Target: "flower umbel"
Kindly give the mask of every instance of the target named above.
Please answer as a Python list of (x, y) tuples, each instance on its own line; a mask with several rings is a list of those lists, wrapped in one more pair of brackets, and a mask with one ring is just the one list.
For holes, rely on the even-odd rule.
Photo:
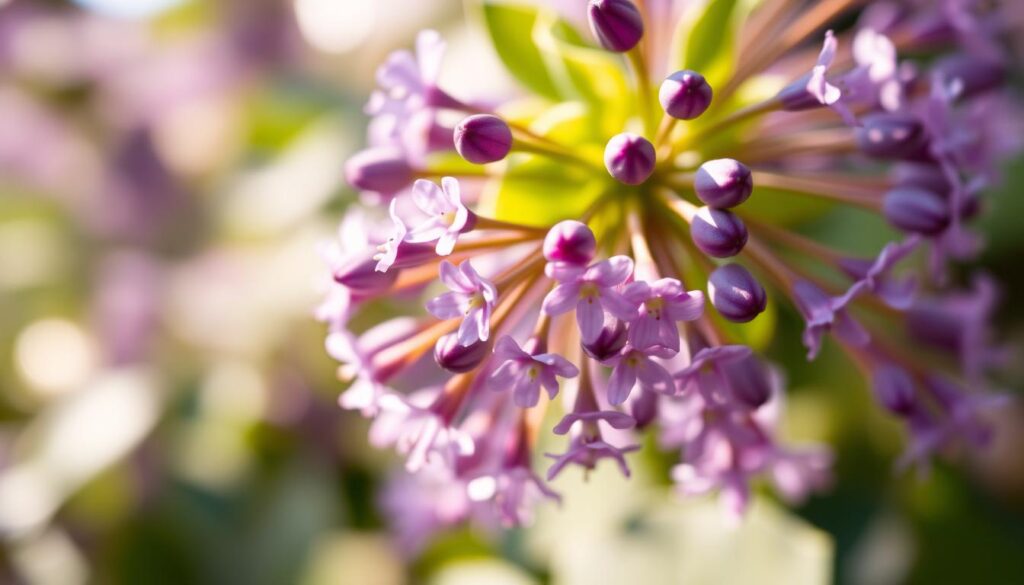
[[(964, 27), (965, 20), (916, 1), (879, 24), (869, 11), (850, 29), (819, 32), (848, 23), (856, 2), (822, 2), (813, 11), (786, 0), (751, 10), (738, 3), (726, 34), (696, 36), (708, 45), (689, 49), (707, 69), (673, 57), (659, 38), (688, 38), (701, 17), (669, 22), (651, 15), (680, 13), (627, 0), (589, 1), (589, 37), (549, 9), (532, 7), (537, 23), (517, 33), (538, 43), (526, 52), (498, 51), (525, 88), (536, 93), (526, 109), (513, 98), (473, 104), (438, 86), (444, 45), (437, 33), (421, 33), (415, 54), (399, 51), (379, 71), (380, 91), (373, 96), (370, 148), (350, 158), (345, 173), (367, 202), (389, 201), (391, 229), (346, 246), (344, 260), (331, 263), (336, 287), (317, 315), (332, 326), (329, 346), (353, 384), (341, 404), (375, 417), (374, 438), (409, 455), (409, 468), (429, 468), (431, 490), (444, 480), (465, 496), (453, 521), (475, 516), (486, 506), (504, 523), (527, 522), (533, 504), (559, 499), (535, 468), (541, 433), (568, 435), (568, 444), (546, 473), (549, 480), (574, 466), (589, 471), (607, 458), (626, 475), (641, 434), (655, 428), (661, 445), (681, 453), (672, 476), (685, 495), (715, 491), (734, 513), (745, 510), (753, 482), (763, 477), (794, 501), (827, 486), (831, 455), (823, 446), (787, 446), (778, 439), (784, 378), (762, 353), (744, 345), (744, 325), (778, 309), (803, 318), (809, 360), (832, 345), (862, 368), (881, 407), (906, 424), (912, 439), (903, 462), (921, 464), (960, 440), (979, 446), (989, 437), (985, 413), (1003, 402), (982, 391), (985, 374), (999, 363), (985, 326), (995, 294), (988, 285), (978, 295), (944, 289), (944, 258), (968, 259), (978, 249), (965, 226), (982, 202), (981, 189), (1002, 152), (969, 146), (980, 122), (964, 113), (1002, 87), (998, 30)], [(852, 207), (903, 234), (872, 253), (847, 251), (807, 235), (799, 224)], [(370, 301), (427, 299), (425, 308), (386, 335), (348, 333), (344, 325)], [(435, 139), (443, 114), (461, 120), (446, 145)], [(937, 354), (910, 355), (901, 348), (922, 336)], [(543, 428), (548, 408), (565, 414), (553, 429)], [(920, 31), (918, 13), (948, 21)], [(931, 250), (932, 264), (920, 271), (924, 249)], [(449, 290), (430, 297), (436, 278)], [(900, 60), (903, 55), (938, 57), (915, 62)]]

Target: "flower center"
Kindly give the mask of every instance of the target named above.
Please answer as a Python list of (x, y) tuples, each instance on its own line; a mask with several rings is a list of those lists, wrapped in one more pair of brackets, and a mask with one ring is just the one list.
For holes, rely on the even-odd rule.
[(579, 294), (580, 298), (587, 301), (589, 303), (593, 303), (595, 299), (600, 297), (600, 289), (594, 283), (588, 283), (581, 286)]
[(648, 315), (652, 316), (656, 320), (660, 320), (662, 311), (664, 307), (664, 301), (661, 297), (657, 297), (647, 300), (645, 303), (645, 307)]

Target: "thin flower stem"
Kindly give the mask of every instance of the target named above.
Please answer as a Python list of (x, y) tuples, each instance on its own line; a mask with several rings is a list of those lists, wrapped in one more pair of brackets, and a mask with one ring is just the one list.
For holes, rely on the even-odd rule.
[(670, 163), (678, 153), (735, 125), (777, 110), (781, 107), (782, 103), (776, 96), (758, 103), (737, 110), (692, 134), (684, 135), (681, 140), (673, 145), (670, 155), (666, 161)]
[(476, 223), (473, 229), (500, 230), (524, 232), (535, 237), (543, 237), (551, 227), (546, 227), (530, 226), (477, 215), (476, 219)]
[[(822, 263), (833, 266), (846, 257), (843, 253), (830, 247), (823, 245), (812, 239), (799, 234), (752, 218), (747, 214), (739, 213), (749, 228), (771, 239), (784, 245), (793, 250), (814, 258)], [(737, 211), (742, 212), (742, 208)]]
[(763, 48), (740, 66), (721, 92), (721, 99), (724, 103), (752, 75), (772, 64), (782, 56), (829, 22), (835, 19), (837, 15), (867, 0), (822, 0), (810, 5), (808, 9), (800, 14), (796, 20), (787, 24), (780, 35), (773, 37), (774, 42)]
[(568, 150), (557, 148), (549, 144), (537, 142), (528, 142), (520, 140), (516, 140), (513, 145), (513, 152), (535, 154), (578, 165), (588, 169), (586, 170), (605, 172), (604, 168), (591, 161), (587, 160)]
[(640, 103), (639, 108), (643, 122), (645, 134), (650, 138), (654, 138), (656, 129), (655, 113), (653, 107), (653, 97), (647, 64), (641, 48), (642, 44), (637, 44), (634, 48), (627, 52), (627, 58), (633, 69), (637, 87), (638, 99)]
[(801, 194), (823, 198), (877, 212), (881, 212), (882, 208), (881, 194), (875, 190), (854, 184), (815, 178), (785, 175), (760, 171), (754, 171), (753, 176), (754, 184), (760, 187), (765, 187), (781, 189)]
[(754, 237), (748, 237), (748, 241), (741, 253), (749, 258), (764, 270), (766, 274), (774, 280), (779, 288), (787, 294), (792, 294), (794, 283), (794, 276), (791, 270), (766, 247)]

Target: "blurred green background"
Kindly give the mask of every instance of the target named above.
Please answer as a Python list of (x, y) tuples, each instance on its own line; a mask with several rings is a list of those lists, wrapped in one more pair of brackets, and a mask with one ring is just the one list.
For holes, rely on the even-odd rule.
[[(535, 527), (496, 534), (466, 528), (447, 532), (411, 555), (398, 548), (377, 502), (397, 466), (392, 455), (366, 446), (366, 422), (337, 408), (335, 366), (323, 350), (324, 327), (312, 318), (328, 276), (315, 248), (335, 236), (342, 209), (354, 198), (341, 179), (342, 160), (362, 143), (366, 121), (361, 113), (377, 63), (427, 25), (442, 30), (452, 46), (445, 73), (491, 91), (508, 85), (485, 38), (466, 23), (458, 0), (79, 0), (0, 0), (0, 583), (122, 583), (157, 584), (642, 583), (1024, 583), (1024, 410), (1017, 404), (999, 414), (997, 441), (989, 452), (937, 466), (927, 479), (891, 472), (903, 432), (873, 406), (868, 391), (837, 352), (828, 352), (811, 368), (803, 365), (796, 320), (783, 312), (771, 354), (788, 371), (791, 389), (787, 431), (795, 437), (829, 441), (838, 451), (835, 488), (791, 511), (762, 494), (742, 526), (729, 525), (713, 501), (678, 501), (664, 480), (664, 461), (647, 449), (631, 483), (603, 468), (584, 483), (579, 472), (558, 480), (567, 504), (541, 510)], [(982, 263), (1005, 284), (999, 331), (1015, 353), (1001, 387), (1021, 388), (1024, 311), (1013, 301), (1024, 293), (1021, 270), (1024, 165), (1014, 163), (981, 226), (990, 244)], [(857, 238), (866, 227), (854, 216), (832, 216), (816, 227), (831, 239)]]

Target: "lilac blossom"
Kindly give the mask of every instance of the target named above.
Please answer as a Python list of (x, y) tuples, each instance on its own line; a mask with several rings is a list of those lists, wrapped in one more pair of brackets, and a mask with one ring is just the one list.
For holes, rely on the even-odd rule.
[(451, 254), (460, 234), (472, 228), (475, 217), (461, 201), (459, 182), (450, 177), (443, 177), (441, 187), (429, 181), (419, 179), (413, 184), (412, 194), (417, 207), (429, 217), (410, 231), (406, 237), (407, 242), (416, 243), (436, 241), (436, 251), (438, 255), (446, 256)]
[(489, 281), (481, 277), (467, 260), (457, 267), (448, 261), (443, 261), (440, 266), (440, 279), (452, 291), (436, 297), (427, 303), (427, 310), (437, 318), (444, 319), (463, 318), (458, 330), (459, 344), (468, 345), (478, 340), (485, 341), (490, 337), (490, 317), (498, 296), (497, 288)]
[(633, 260), (624, 256), (617, 256), (598, 262), (586, 268), (563, 267), (551, 275), (560, 283), (544, 298), (542, 310), (547, 314), (553, 316), (559, 315), (574, 309), (582, 338), (585, 343), (593, 342), (599, 336), (605, 320), (604, 315), (605, 311), (620, 319), (629, 320), (635, 315), (634, 307), (624, 299), (618, 289), (631, 276), (633, 269)]
[(841, 269), (848, 275), (856, 280), (842, 297), (844, 305), (849, 303), (854, 297), (863, 292), (868, 292), (876, 295), (892, 308), (903, 310), (909, 308), (913, 301), (917, 283), (913, 275), (900, 278), (891, 275), (895, 265), (912, 253), (919, 246), (920, 238), (911, 235), (901, 242), (893, 242), (886, 245), (874, 260), (851, 258), (841, 259), (839, 263)]
[(675, 386), (672, 376), (662, 365), (654, 361), (653, 357), (669, 357), (673, 352), (656, 346), (641, 350), (627, 344), (619, 355), (604, 362), (613, 368), (609, 379), (607, 391), (609, 402), (613, 405), (620, 405), (627, 399), (633, 388), (639, 385), (641, 390), (666, 394), (674, 393)]
[[(575, 378), (580, 371), (573, 364), (558, 354), (525, 351), (512, 337), (504, 336), (497, 342), (494, 352), (494, 359), (497, 366), (490, 376), (489, 385), (496, 391), (511, 389), (515, 404), (522, 408), (530, 408), (538, 403), (542, 386), (552, 400), (557, 395), (559, 387), (558, 378)], [(528, 342), (528, 348), (537, 345)]]
[[(795, 307), (807, 321), (803, 340), (813, 361), (827, 331), (836, 333), (840, 349), (872, 371), (878, 405), (910, 428), (909, 460), (923, 461), (965, 436), (978, 444), (988, 434), (978, 413), (1002, 403), (979, 389), (1002, 353), (990, 347), (991, 298), (949, 295), (939, 279), (930, 297), (916, 298), (920, 268), (909, 257), (929, 245), (933, 274), (941, 275), (949, 258), (968, 259), (980, 246), (965, 224), (977, 214), (1000, 158), (1021, 142), (996, 138), (1013, 134), (1014, 117), (992, 107), (1004, 96), (1005, 61), (978, 55), (966, 36), (1002, 32), (966, 2), (941, 0), (942, 10), (930, 12), (926, 1), (867, 8), (853, 31), (850, 55), (838, 56), (838, 38), (828, 31), (812, 69), (806, 72), (808, 28), (800, 39), (781, 40), (777, 32), (801, 18), (801, 5), (784, 2), (761, 14), (737, 5), (733, 15), (753, 31), (740, 42), (745, 55), (736, 71), (684, 71), (670, 77), (656, 100), (652, 88), (580, 87), (553, 67), (528, 88), (559, 113), (582, 89), (589, 107), (572, 111), (595, 132), (574, 133), (544, 112), (511, 108), (513, 95), (469, 106), (437, 87), (443, 44), (434, 32), (421, 35), (416, 53), (394, 54), (379, 72), (380, 90), (372, 100), (371, 149), (353, 157), (346, 170), (358, 185), (395, 194), (390, 211), (393, 227), (347, 250), (320, 315), (330, 323), (330, 351), (345, 362), (339, 377), (355, 382), (342, 401), (374, 417), (372, 439), (407, 454), (409, 466), (447, 479), (457, 492), (452, 520), (475, 520), (488, 513), (505, 524), (526, 523), (536, 502), (558, 498), (533, 466), (545, 432), (568, 436), (564, 452), (550, 454), (549, 481), (573, 465), (589, 471), (606, 458), (629, 475), (628, 455), (654, 427), (661, 448), (679, 452), (672, 475), (683, 494), (716, 492), (727, 509), (739, 514), (750, 504), (753, 482), (766, 478), (784, 499), (796, 502), (828, 486), (832, 455), (824, 447), (783, 443), (777, 435), (784, 407), (781, 374), (749, 347), (733, 344), (743, 333), (722, 320), (745, 324), (773, 304)], [(681, 0), (650, 0), (642, 10), (626, 0), (590, 3), (598, 42), (580, 51), (627, 51), (626, 58), (605, 54), (609, 66), (643, 61), (651, 80), (669, 74), (668, 39), (689, 10)], [(791, 191), (841, 209), (854, 206), (908, 234), (854, 258), (773, 213), (770, 190)], [(407, 332), (370, 344), (344, 329), (371, 299), (412, 302), (422, 297), (435, 263), (449, 291), (426, 302), (428, 313)], [(959, 361), (922, 353), (909, 368), (896, 326), (908, 324), (912, 338), (953, 353)], [(542, 408), (561, 392), (575, 403), (552, 429)], [(817, 31), (840, 25), (839, 5), (822, 4)], [(415, 512), (412, 532), (427, 533), (449, 520)], [(781, 72), (797, 78), (776, 94), (758, 96)], [(852, 303), (869, 294), (883, 301), (857, 303), (857, 317), (873, 325), (871, 337), (852, 315)], [(408, 201), (428, 217), (419, 222), (401, 208)], [(848, 289), (831, 292), (836, 274), (848, 277)], [(717, 314), (703, 315), (705, 284)], [(828, 107), (839, 117), (794, 112)], [(454, 156), (454, 148), (469, 162), (489, 164), (485, 173)], [(706, 111), (716, 113), (708, 124), (689, 122)], [(448, 175), (439, 185), (416, 178)], [(887, 166), (914, 170), (892, 177)], [(956, 382), (935, 382), (940, 369)], [(459, 266), (437, 257), (457, 253)], [(563, 393), (559, 378), (577, 379)], [(768, 291), (753, 275), (772, 280)], [(795, 342), (780, 334), (774, 344)]]
[(703, 313), (704, 297), (701, 291), (685, 291), (681, 282), (673, 278), (663, 278), (653, 282), (639, 281), (628, 284), (623, 293), (624, 298), (637, 307), (637, 314), (631, 321), (629, 342), (636, 348), (644, 349), (657, 345), (675, 351), (680, 349), (677, 321), (695, 321)]
[(803, 341), (808, 350), (808, 360), (814, 359), (820, 351), (823, 335), (829, 331), (833, 332), (843, 341), (858, 347), (867, 343), (870, 337), (868, 333), (847, 311), (847, 306), (852, 299), (846, 296), (840, 297), (830, 297), (814, 285), (805, 281), (798, 281), (794, 286), (795, 301), (806, 321)]

